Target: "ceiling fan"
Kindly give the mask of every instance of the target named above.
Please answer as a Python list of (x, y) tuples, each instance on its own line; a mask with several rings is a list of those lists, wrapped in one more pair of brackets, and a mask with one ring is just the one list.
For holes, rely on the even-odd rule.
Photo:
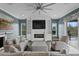
[(41, 10), (42, 12), (47, 13), (45, 10), (53, 10), (49, 8), (46, 7), (48, 7), (55, 4), (55, 3), (46, 4), (46, 5), (43, 3), (35, 3), (35, 7), (34, 5), (35, 10), (31, 13), (36, 13), (34, 12), (39, 11), (39, 15)]

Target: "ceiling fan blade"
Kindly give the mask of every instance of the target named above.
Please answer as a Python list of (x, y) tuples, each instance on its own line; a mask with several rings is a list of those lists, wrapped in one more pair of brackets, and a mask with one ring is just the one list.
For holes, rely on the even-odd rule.
[(39, 7), (40, 5), (40, 3), (35, 3), (36, 7)]
[(43, 8), (46, 7), (50, 6), (56, 3), (51, 3), (49, 4), (48, 4), (44, 6), (43, 7)]
[(43, 4), (44, 3), (39, 3), (37, 4), (41, 7)]
[(34, 13), (38, 11), (39, 10), (36, 10), (31, 13)]
[(36, 7), (41, 7), (43, 4), (44, 3), (35, 3)]
[(42, 7), (43, 4), (44, 3), (40, 3)]
[(41, 3), (38, 3), (39, 6), (41, 6)]
[(48, 13), (44, 10), (40, 10), (43, 11), (44, 13)]
[(39, 4), (35, 3), (35, 6), (38, 7), (38, 5)]

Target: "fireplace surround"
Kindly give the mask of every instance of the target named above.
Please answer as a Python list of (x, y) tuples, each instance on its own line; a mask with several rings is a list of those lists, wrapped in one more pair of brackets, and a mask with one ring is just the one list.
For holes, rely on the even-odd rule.
[[(35, 14), (33, 16), (32, 14), (29, 18), (28, 16), (27, 23), (27, 39), (33, 41), (41, 41), (45, 40), (46, 41), (50, 41), (52, 37), (51, 32), (51, 18), (48, 16), (44, 14), (39, 15)], [(43, 35), (34, 35), (36, 34), (45, 34)], [(39, 37), (42, 36), (41, 38)], [(36, 38), (35, 39), (35, 37), (36, 37)]]

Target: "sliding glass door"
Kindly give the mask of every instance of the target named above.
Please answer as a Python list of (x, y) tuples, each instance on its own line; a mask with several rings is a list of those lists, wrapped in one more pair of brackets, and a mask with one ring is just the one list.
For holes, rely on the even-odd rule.
[(67, 22), (67, 29), (68, 35), (72, 36), (73, 37), (77, 37), (78, 35), (78, 22), (76, 21), (69, 21), (71, 22)]

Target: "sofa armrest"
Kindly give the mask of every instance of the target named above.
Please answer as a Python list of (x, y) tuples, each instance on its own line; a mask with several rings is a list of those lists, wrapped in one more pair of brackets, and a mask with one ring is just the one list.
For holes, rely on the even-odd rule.
[(59, 50), (61, 52), (65, 50), (67, 54), (68, 52), (68, 44), (64, 42), (60, 41), (56, 42), (55, 50)]

